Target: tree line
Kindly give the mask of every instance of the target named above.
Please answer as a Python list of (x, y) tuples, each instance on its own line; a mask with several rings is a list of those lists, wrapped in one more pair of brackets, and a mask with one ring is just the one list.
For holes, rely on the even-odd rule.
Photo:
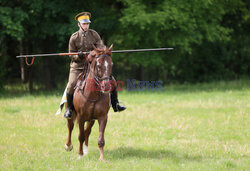
[(63, 52), (67, 52), (70, 35), (79, 29), (74, 17), (78, 12), (89, 11), (92, 15), (90, 27), (98, 32), (106, 45), (114, 44), (114, 50), (123, 49), (132, 49), (164, 47), (173, 47), (174, 51), (117, 54), (113, 54), (114, 74), (118, 80), (132, 79), (141, 80), (161, 80), (165, 82), (194, 82), (209, 81), (221, 79), (235, 79), (249, 75), (250, 51), (250, 13), (248, 0), (194, 0), (190, 1), (184, 0), (91, 0), (79, 1), (57, 0), (0, 0), (0, 85), (10, 81), (22, 79), (24, 83), (31, 80), (45, 86), (47, 89), (56, 88), (58, 84), (66, 83), (68, 79), (69, 65), (70, 60), (65, 57), (51, 57), (37, 58), (32, 68), (26, 66), (23, 60), (16, 59), (16, 55)]

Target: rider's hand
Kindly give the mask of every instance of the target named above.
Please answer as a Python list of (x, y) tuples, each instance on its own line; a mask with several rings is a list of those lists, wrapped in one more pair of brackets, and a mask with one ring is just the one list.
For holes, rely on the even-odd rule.
[(85, 58), (85, 54), (81, 51), (79, 53), (78, 51), (78, 56), (80, 59), (84, 59)]

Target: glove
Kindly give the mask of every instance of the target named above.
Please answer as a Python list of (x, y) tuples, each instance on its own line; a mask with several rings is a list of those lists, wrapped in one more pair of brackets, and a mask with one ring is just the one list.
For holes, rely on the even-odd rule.
[(81, 51), (79, 53), (78, 51), (78, 56), (80, 59), (84, 59), (85, 58), (85, 54)]

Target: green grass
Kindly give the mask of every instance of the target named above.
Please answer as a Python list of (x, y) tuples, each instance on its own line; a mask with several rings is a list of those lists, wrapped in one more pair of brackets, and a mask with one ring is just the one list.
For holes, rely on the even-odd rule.
[(6, 91), (1, 94), (0, 99), (0, 170), (81, 170), (85, 169), (94, 170), (191, 170), (250, 170), (250, 152), (249, 148), (250, 138), (250, 80), (245, 80), (238, 81), (206, 83), (191, 85), (168, 85), (160, 92), (119, 92), (119, 98), (128, 108), (125, 112), (119, 113), (109, 112), (109, 118), (105, 134), (105, 158), (110, 162), (104, 163), (98, 162), (99, 152), (97, 143), (98, 133), (98, 124), (95, 123), (90, 139), (89, 154), (78, 161), (78, 126), (74, 129), (72, 138), (74, 147), (73, 151), (65, 152), (64, 146), (67, 135), (66, 121), (62, 115), (55, 116), (63, 91), (45, 92), (37, 91), (31, 96), (27, 91), (27, 87), (18, 85), (14, 86), (5, 86)]

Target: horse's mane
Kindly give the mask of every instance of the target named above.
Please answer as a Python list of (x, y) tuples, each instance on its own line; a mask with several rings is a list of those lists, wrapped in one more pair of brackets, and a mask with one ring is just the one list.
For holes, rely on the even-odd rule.
[(91, 53), (90, 51), (90, 53), (87, 60), (90, 62), (94, 59), (94, 57), (104, 54), (106, 54), (110, 56), (111, 58), (112, 54), (112, 51), (113, 45), (111, 45), (110, 48), (108, 48), (105, 46), (104, 46), (101, 48), (96, 48), (94, 45), (94, 51), (93, 49), (94, 53)]
[(108, 54), (110, 57), (112, 55), (112, 51), (110, 50), (105, 46), (101, 47), (103, 48), (94, 48), (94, 52), (95, 51), (97, 55)]

